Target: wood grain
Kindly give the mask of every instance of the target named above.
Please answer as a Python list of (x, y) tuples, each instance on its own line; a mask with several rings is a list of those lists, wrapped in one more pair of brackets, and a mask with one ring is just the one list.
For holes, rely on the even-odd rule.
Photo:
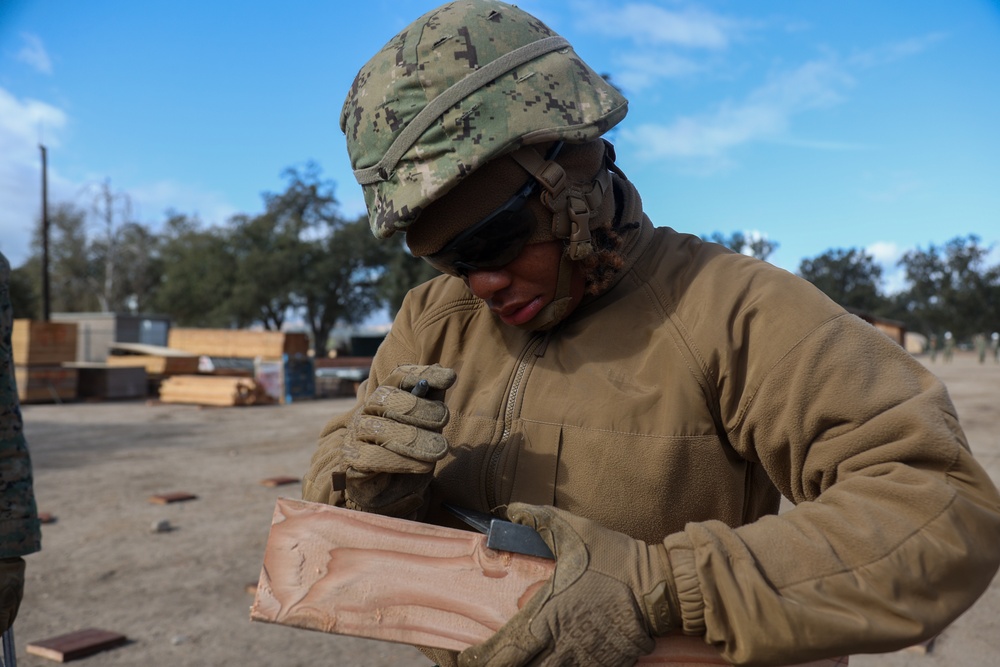
[[(460, 651), (490, 637), (550, 578), (554, 561), (490, 550), (481, 534), (353, 511), (305, 501), (278, 498), (250, 619), (314, 630)], [(654, 653), (639, 660), (639, 664), (681, 667), (700, 665), (726, 665), (717, 652), (698, 638), (678, 636), (659, 639)], [(847, 659), (810, 662), (807, 667), (830, 667), (847, 664)]]

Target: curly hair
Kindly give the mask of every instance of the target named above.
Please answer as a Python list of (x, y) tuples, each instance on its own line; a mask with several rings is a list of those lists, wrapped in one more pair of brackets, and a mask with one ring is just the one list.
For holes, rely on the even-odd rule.
[(585, 290), (587, 295), (598, 295), (610, 288), (625, 262), (625, 256), (621, 249), (625, 241), (626, 232), (637, 229), (641, 226), (639, 222), (621, 223), (624, 196), (616, 184), (613, 190), (615, 197), (615, 213), (610, 225), (598, 227), (591, 230), (594, 253), (580, 261), (585, 275)]

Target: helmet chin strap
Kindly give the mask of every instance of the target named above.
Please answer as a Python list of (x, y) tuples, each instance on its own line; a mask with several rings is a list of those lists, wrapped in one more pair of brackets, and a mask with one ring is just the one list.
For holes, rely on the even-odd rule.
[(516, 327), (526, 331), (544, 331), (550, 329), (560, 322), (569, 310), (573, 300), (571, 293), (572, 287), (572, 278), (574, 266), (573, 261), (569, 257), (565, 251), (561, 256), (555, 293), (552, 301), (527, 322)]
[(605, 196), (611, 188), (611, 177), (606, 165), (602, 166), (593, 180), (583, 186), (571, 181), (562, 166), (550, 159), (545, 159), (532, 147), (524, 147), (510, 154), (512, 158), (538, 181), (543, 188), (539, 198), (552, 214), (551, 232), (553, 237), (567, 242), (565, 251), (561, 255), (557, 282), (553, 300), (532, 319), (517, 328), (530, 331), (542, 331), (550, 329), (563, 319), (572, 304), (572, 278), (575, 262), (587, 257), (594, 252), (590, 231), (590, 221), (596, 215)]

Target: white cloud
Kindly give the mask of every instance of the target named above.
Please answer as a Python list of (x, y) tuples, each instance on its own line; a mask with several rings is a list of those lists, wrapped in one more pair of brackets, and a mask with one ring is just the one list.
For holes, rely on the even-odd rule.
[(22, 33), (21, 37), (24, 42), (24, 46), (16, 53), (16, 59), (27, 64), (36, 70), (44, 74), (52, 75), (52, 62), (40, 38), (36, 35), (29, 33)]
[[(41, 155), (38, 147), (42, 136), (48, 149), (58, 148), (69, 121), (64, 111), (49, 104), (31, 99), (19, 99), (0, 86), (0, 164), (0, 249), (16, 268), (29, 257), (31, 237), (41, 212)], [(207, 224), (220, 224), (239, 211), (222, 195), (172, 181), (165, 181), (124, 187), (112, 176), (112, 191), (123, 191), (128, 194), (135, 218), (146, 223), (163, 221), (163, 212), (170, 208), (189, 215), (196, 215)], [(48, 176), (48, 198), (50, 207), (59, 202), (71, 202), (89, 212), (93, 199), (93, 186), (103, 181), (108, 176), (95, 174), (82, 180), (69, 180), (59, 170), (50, 149)]]
[(897, 264), (907, 250), (900, 247), (897, 243), (890, 241), (877, 241), (867, 246), (864, 251), (872, 256), (877, 264), (881, 266), (882, 272), (881, 287), (884, 293), (891, 295), (901, 292), (906, 289), (907, 285), (905, 268)]
[[(60, 146), (60, 136), (68, 121), (66, 114), (61, 110), (46, 103), (31, 99), (19, 100), (4, 89), (0, 87), (0, 154), (3, 158), (0, 162), (0, 248), (15, 267), (26, 258), (33, 227), (40, 214), (41, 170), (41, 156), (38, 146), (42, 135), (48, 147)], [(48, 181), (50, 195), (72, 190), (72, 186), (63, 180), (57, 170), (50, 169)]]
[(724, 158), (727, 152), (741, 145), (760, 140), (777, 138), (787, 131), (793, 117), (810, 109), (828, 107), (844, 100), (843, 91), (852, 84), (852, 78), (833, 61), (814, 61), (776, 76), (738, 102), (724, 102), (713, 112), (699, 116), (679, 118), (669, 125), (646, 124), (632, 129), (623, 129), (621, 135), (624, 140), (634, 144), (638, 155), (645, 159), (678, 158)]
[(947, 33), (937, 32), (926, 35), (890, 43), (874, 48), (855, 53), (849, 60), (852, 65), (863, 68), (880, 66), (921, 53), (937, 43), (949, 37)]
[(582, 29), (596, 33), (619, 37), (624, 35), (639, 43), (666, 45), (688, 48), (716, 50), (725, 49), (730, 43), (731, 35), (738, 27), (736, 22), (702, 9), (690, 8), (677, 11), (646, 3), (629, 3), (611, 8), (607, 4), (579, 3), (577, 14), (580, 18), (577, 25)]
[(691, 76), (704, 70), (705, 66), (692, 59), (669, 53), (652, 54), (648, 53), (632, 53), (618, 58), (617, 62), (620, 66), (620, 72), (614, 74), (613, 79), (614, 83), (620, 86), (629, 94), (653, 87), (663, 78), (675, 78)]
[(878, 262), (882, 264), (895, 264), (902, 256), (904, 252), (895, 242), (887, 241), (879, 241), (869, 245), (864, 250)]

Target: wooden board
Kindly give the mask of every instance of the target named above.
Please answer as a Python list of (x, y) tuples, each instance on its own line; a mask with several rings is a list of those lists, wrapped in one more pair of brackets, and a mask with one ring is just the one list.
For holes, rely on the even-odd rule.
[(15, 378), (18, 390), (19, 402), (24, 403), (58, 402), (77, 399), (77, 390), (78, 374), (76, 369), (59, 366), (15, 366)]
[(182, 491), (180, 492), (173, 492), (153, 495), (148, 498), (149, 502), (156, 504), (169, 504), (177, 502), (182, 502), (197, 499), (197, 495)]
[(77, 323), (48, 322), (25, 319), (14, 319), (11, 340), (13, 356), (15, 365), (30, 366), (58, 365), (67, 362), (75, 361), (77, 353)]
[[(554, 561), (490, 550), (480, 534), (353, 511), (310, 502), (282, 498), (277, 501), (250, 619), (307, 629), (460, 651), (489, 638), (551, 577)], [(659, 639), (654, 653), (639, 660), (642, 665), (726, 665), (717, 652), (698, 638), (678, 636)], [(846, 659), (811, 662), (808, 667), (829, 667), (846, 664)]]
[(283, 355), (307, 354), (309, 345), (307, 334), (299, 332), (260, 331), (217, 329), (171, 328), (168, 335), (168, 347), (197, 355), (203, 355), (216, 357), (281, 359)]
[(285, 476), (277, 476), (259, 480), (261, 485), (269, 487), (276, 487), (291, 484), (296, 484), (301, 481), (299, 477)]
[(36, 655), (59, 662), (66, 662), (119, 646), (127, 642), (127, 637), (121, 634), (94, 628), (90, 628), (39, 641), (31, 642), (26, 645), (26, 650), (28, 654)]

